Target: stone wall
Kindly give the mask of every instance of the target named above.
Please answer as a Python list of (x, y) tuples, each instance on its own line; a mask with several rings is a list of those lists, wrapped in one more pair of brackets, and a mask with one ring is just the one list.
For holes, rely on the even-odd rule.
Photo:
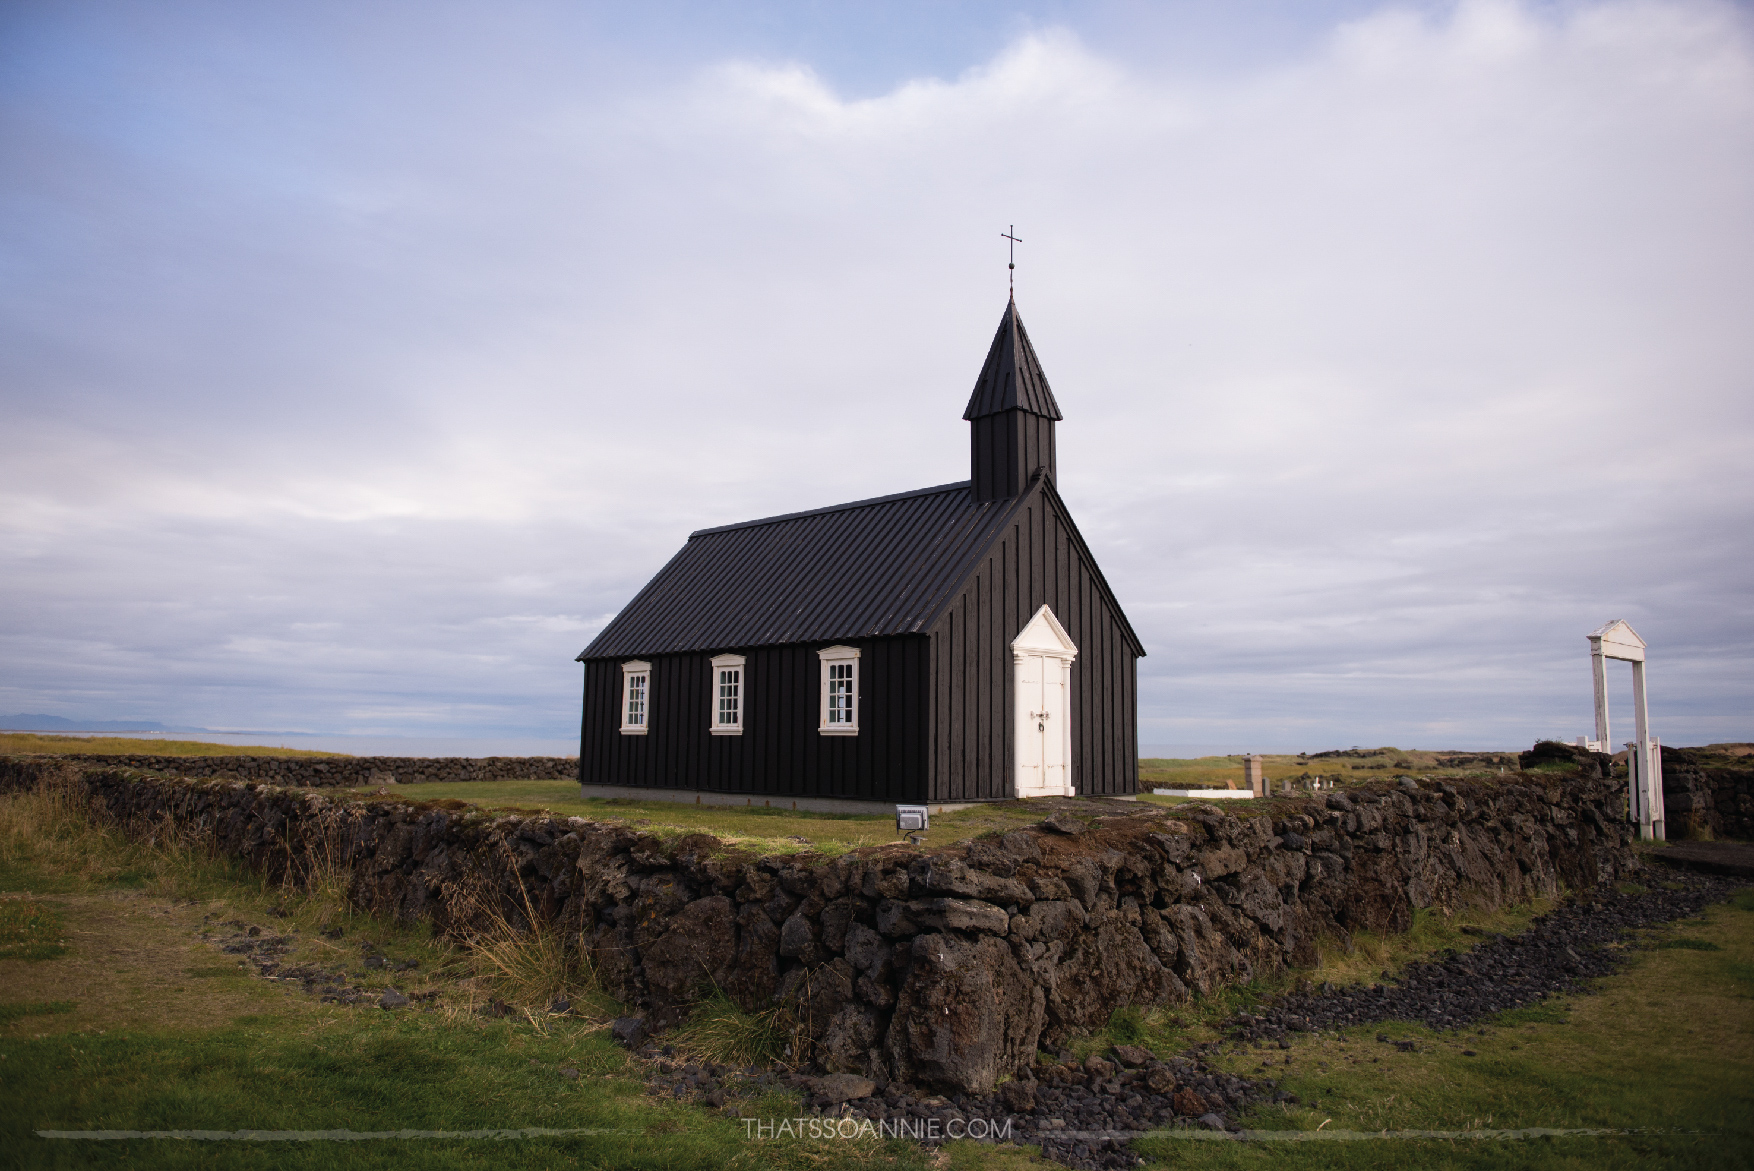
[(1115, 801), (1038, 801), (1053, 817), (1038, 826), (936, 849), (892, 844), (829, 859), (813, 854), (759, 857), (699, 833), (671, 839), (578, 818), (500, 817), (397, 800), (346, 800), (249, 782), (191, 781), (18, 758), (0, 761), (0, 790), (58, 774), (88, 791), (94, 811), (143, 833), (174, 827), (279, 878), (327, 866), (345, 870), (357, 905), (379, 914), (432, 921), (439, 932), (467, 934), (490, 901), (516, 923), (528, 905), (589, 953), (608, 991), (662, 1029), (681, 1020), (701, 991), (717, 986), (751, 1011), (789, 1004), (809, 1041), (809, 1065), (965, 1091), (982, 1091), (1071, 1036), (1102, 1027), (1117, 1006), (1171, 1004), (1313, 958), (1323, 935), (1407, 929), (1415, 907), (1496, 906), (1611, 880), (1637, 865), (1619, 809), (1624, 785), (1610, 780), (1507, 778), (1424, 787), (1407, 780), (1311, 797), (1269, 799), (1242, 811)]
[[(1736, 753), (1734, 745), (1698, 748), (1675, 748), (1661, 746), (1667, 838), (1678, 840), (1693, 838), (1725, 838), (1743, 840), (1754, 838), (1754, 756)], [(1556, 766), (1586, 778), (1615, 777), (1623, 796), (1619, 811), (1624, 816), (1627, 771), (1624, 752), (1611, 756), (1561, 742), (1541, 741), (1518, 757), (1521, 769), (1534, 769)]]
[(1748, 840), (1754, 838), (1754, 759), (1700, 748), (1675, 749), (1662, 746), (1664, 802), (1668, 836), (1676, 840), (1689, 837)]
[(56, 754), (40, 759), (69, 761), (87, 767), (140, 769), (190, 778), (219, 778), (248, 780), (300, 787), (313, 787), (545, 779), (578, 780), (578, 759), (567, 757), (410, 758), (396, 757), (296, 757), (222, 756), (200, 757), (146, 755)]

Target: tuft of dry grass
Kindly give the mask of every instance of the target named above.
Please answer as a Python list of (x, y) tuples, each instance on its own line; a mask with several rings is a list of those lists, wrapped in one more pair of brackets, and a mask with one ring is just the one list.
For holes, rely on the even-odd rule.
[(695, 1005), (688, 1021), (664, 1037), (684, 1058), (736, 1066), (764, 1066), (780, 1062), (802, 1044), (802, 1030), (796, 1017), (783, 1006), (757, 1013), (745, 1012), (726, 994), (716, 991)]
[(95, 880), (109, 877), (114, 868), (115, 851), (127, 845), (115, 829), (94, 824), (90, 816), (88, 795), (71, 768), (47, 770), (34, 787), (13, 792), (0, 802), (0, 883), (11, 884), (15, 876), (31, 870), (66, 880)]
[(606, 1021), (619, 1014), (619, 1005), (606, 994), (582, 939), (540, 915), (513, 859), (512, 866), (524, 912), (521, 926), (507, 915), (498, 898), (481, 890), (454, 893), (473, 927), (463, 940), (465, 953), (475, 970), (477, 981), (496, 997), (520, 1009), (535, 1023), (540, 1023), (539, 1015), (557, 1000), (568, 1000), (575, 1015)]

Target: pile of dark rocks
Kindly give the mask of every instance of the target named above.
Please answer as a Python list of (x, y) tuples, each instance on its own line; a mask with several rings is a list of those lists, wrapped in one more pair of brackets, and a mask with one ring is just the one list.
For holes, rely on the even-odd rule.
[(721, 1109), (727, 1116), (738, 1117), (743, 1113), (740, 1103), (775, 1089), (795, 1089), (800, 1080), (797, 1076), (763, 1069), (755, 1066), (738, 1067), (708, 1062), (696, 1063), (673, 1059), (654, 1049), (646, 1085), (649, 1095), (690, 1101), (709, 1108)]
[[(196, 935), (225, 954), (239, 956), (251, 974), (266, 980), (291, 983), (326, 1003), (375, 1005), (388, 1009), (401, 1008), (416, 1002), (426, 1002), (430, 1009), (439, 994), (435, 991), (405, 993), (393, 988), (369, 989), (351, 981), (366, 979), (371, 971), (409, 971), (418, 967), (418, 960), (391, 961), (374, 942), (360, 940), (361, 970), (353, 973), (313, 964), (287, 964), (284, 958), (298, 942), (296, 929), (282, 934), (236, 919), (214, 923), (211, 916)], [(339, 939), (342, 933), (339, 928), (322, 933), (330, 939)]]

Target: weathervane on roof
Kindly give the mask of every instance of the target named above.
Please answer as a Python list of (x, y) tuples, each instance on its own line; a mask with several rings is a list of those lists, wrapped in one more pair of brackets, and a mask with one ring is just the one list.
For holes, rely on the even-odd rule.
[(1012, 224), (1007, 233), (1001, 233), (1002, 238), (1010, 240), (1008, 269), (1010, 270), (1009, 277), (1011, 294), (1014, 295), (1015, 244), (1022, 241), (1013, 235), (1016, 225)]

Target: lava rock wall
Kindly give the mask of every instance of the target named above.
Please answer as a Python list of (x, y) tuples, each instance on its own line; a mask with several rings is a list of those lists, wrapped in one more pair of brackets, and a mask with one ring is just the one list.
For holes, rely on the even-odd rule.
[(344, 878), (359, 907), (463, 936), (499, 916), (553, 925), (587, 953), (606, 990), (662, 1029), (680, 1022), (701, 994), (717, 987), (751, 1012), (787, 1005), (807, 1046), (798, 1065), (980, 1094), (1072, 1036), (1102, 1027), (1117, 1006), (1171, 1004), (1314, 958), (1323, 936), (1406, 930), (1416, 908), (1494, 907), (1607, 882), (1638, 866), (1622, 816), (1623, 785), (1612, 780), (1503, 777), (1491, 782), (1385, 786), (1254, 802), (1244, 816), (1198, 803), (1171, 809), (1135, 801), (1060, 802), (1050, 823), (941, 848), (888, 845), (829, 859), (813, 853), (761, 857), (700, 833), (672, 839), (578, 818), (500, 817), (392, 800), (351, 801), (249, 781), (197, 781), (15, 758), (0, 761), (0, 790), (59, 776), (87, 792), (94, 812), (140, 834), (177, 834), (245, 860), (270, 877), (304, 883), (326, 871)]
[(1664, 802), (1669, 838), (1703, 838), (1754, 839), (1754, 758), (1743, 756), (1739, 758), (1700, 748), (1675, 749), (1662, 747)]
[(576, 757), (401, 758), (397, 757), (310, 757), (296, 758), (241, 756), (194, 757), (150, 755), (56, 754), (32, 759), (67, 761), (90, 767), (138, 769), (186, 777), (251, 780), (298, 787), (354, 787), (372, 785), (543, 779), (576, 780), (579, 772)]

